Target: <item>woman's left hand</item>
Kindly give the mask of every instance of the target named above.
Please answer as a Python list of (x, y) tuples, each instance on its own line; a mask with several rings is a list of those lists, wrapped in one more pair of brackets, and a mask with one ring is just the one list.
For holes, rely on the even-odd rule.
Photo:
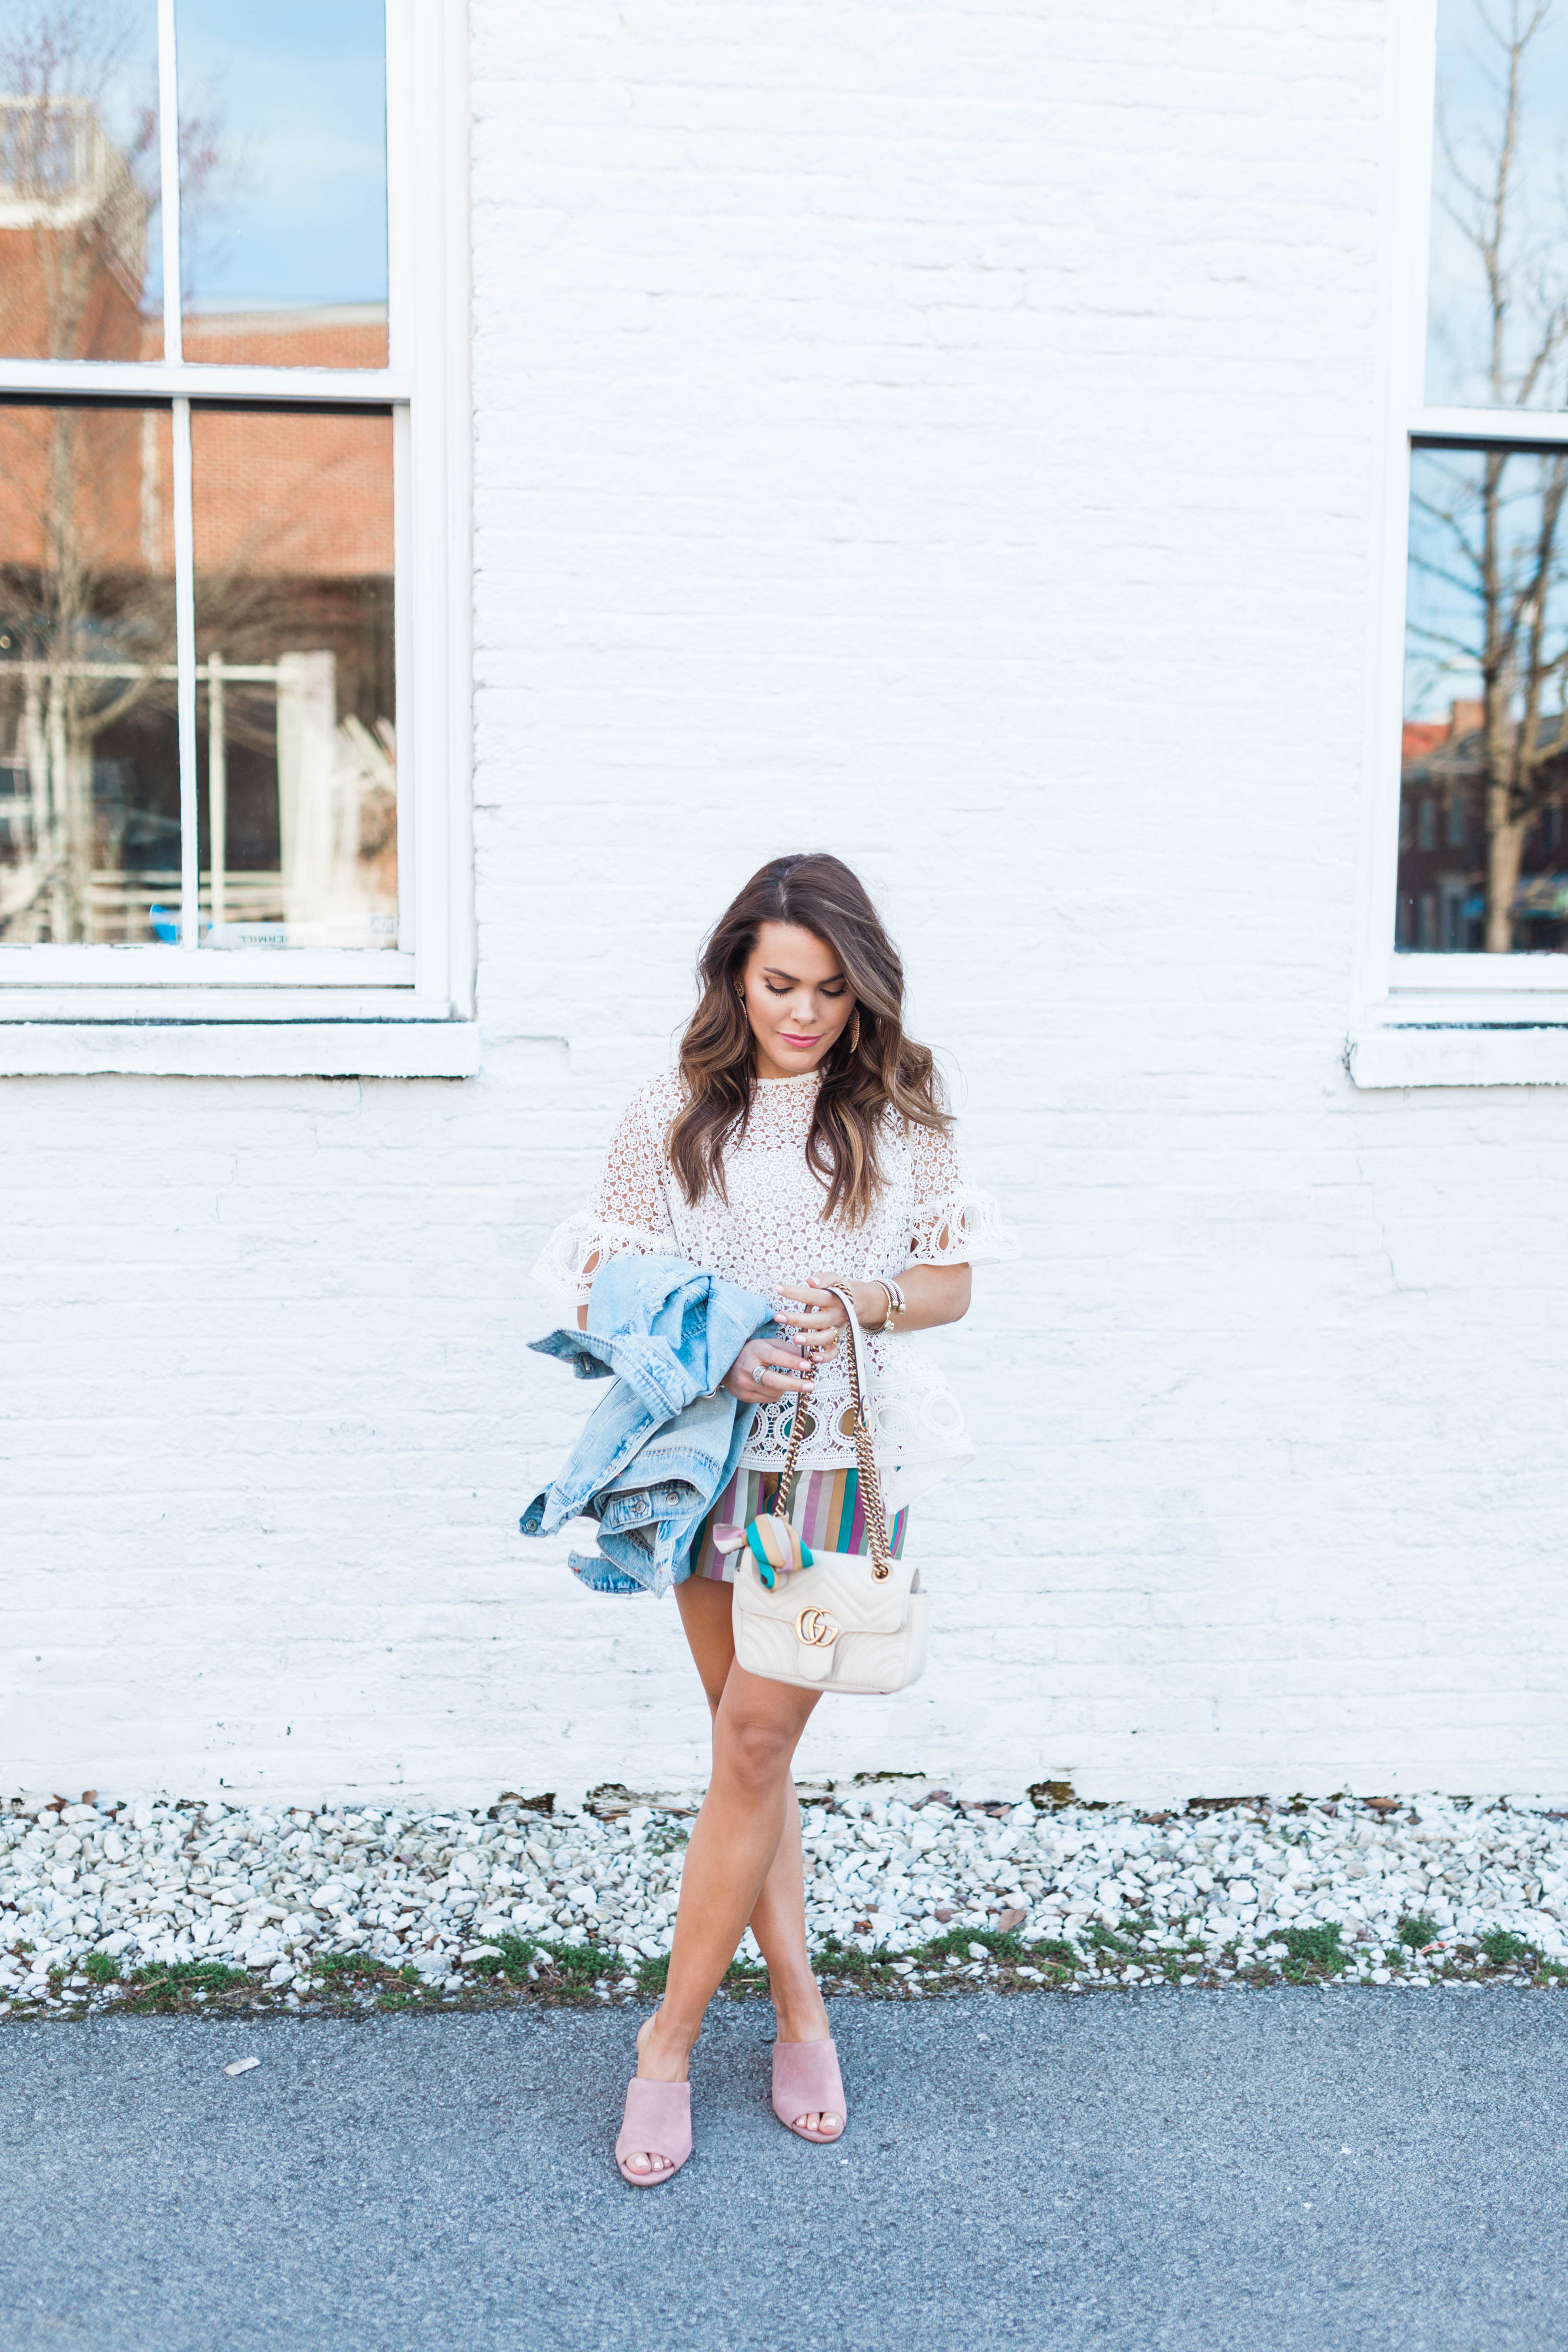
[[(781, 1286), (779, 1296), (800, 1303), (790, 1312), (780, 1311), (776, 1319), (792, 1330), (806, 1351), (820, 1360), (831, 1357), (838, 1347), (838, 1333), (847, 1326), (847, 1317), (841, 1302), (826, 1286), (831, 1277), (819, 1272), (811, 1276), (811, 1287)], [(856, 1319), (862, 1328), (876, 1328), (885, 1320), (888, 1310), (888, 1293), (879, 1281), (855, 1283), (841, 1282), (836, 1286), (847, 1293), (854, 1304)]]

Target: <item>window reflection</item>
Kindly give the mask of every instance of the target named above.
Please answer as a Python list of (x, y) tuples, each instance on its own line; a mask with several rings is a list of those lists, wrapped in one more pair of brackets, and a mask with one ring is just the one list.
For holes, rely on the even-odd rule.
[(180, 887), (180, 808), (175, 712), (172, 561), (168, 507), (172, 433), (167, 411), (0, 406), (0, 940), (6, 943), (149, 943), (164, 935)]
[[(178, 0), (175, 48), (180, 104), (180, 235), (184, 354), (194, 362), (374, 368), (387, 364), (387, 183), (384, 0)], [(163, 357), (156, 0), (6, 0), (0, 7), (0, 355), (33, 358), (131, 360)]]
[(1406, 707), (1396, 944), (1402, 952), (1568, 953), (1568, 868), (1561, 812), (1568, 796), (1568, 723), (1563, 698), (1568, 668), (1568, 458), (1526, 452), (1419, 449), (1413, 454)]
[(123, 360), (162, 356), (161, 297), (157, 226), (159, 173), (155, 0), (10, 0), (0, 13), (0, 352), (11, 357)]
[(394, 947), (397, 929), (396, 754), (393, 652), (392, 418), (382, 414), (199, 409), (193, 415), (202, 838), (209, 945)]
[(1437, 21), (1437, 114), (1431, 216), (1427, 394), (1432, 404), (1556, 409), (1568, 404), (1568, 189), (1563, 163), (1563, 124), (1568, 113), (1568, 13), (1559, 5), (1496, 5), (1493, 0), (1439, 0)]
[(387, 186), (384, 0), (332, 0), (329, 7), (296, 0), (178, 0), (176, 48), (182, 124), (182, 253), (184, 355), (193, 362), (298, 366), (371, 367), (387, 364)]

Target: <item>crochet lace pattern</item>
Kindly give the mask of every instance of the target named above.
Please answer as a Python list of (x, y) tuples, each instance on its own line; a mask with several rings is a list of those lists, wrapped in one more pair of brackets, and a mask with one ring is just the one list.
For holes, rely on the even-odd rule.
[[(614, 1134), (594, 1205), (557, 1228), (534, 1270), (536, 1278), (570, 1305), (587, 1301), (591, 1270), (623, 1252), (678, 1255), (786, 1307), (779, 1285), (803, 1286), (819, 1271), (852, 1282), (896, 1276), (910, 1265), (974, 1264), (1010, 1254), (994, 1201), (966, 1184), (951, 1134), (905, 1127), (889, 1114), (882, 1149), (887, 1183), (864, 1224), (823, 1221), (825, 1186), (805, 1159), (818, 1076), (759, 1082), (745, 1135), (724, 1152), (727, 1203), (710, 1190), (695, 1207), (685, 1202), (669, 1165), (666, 1139), (682, 1099), (680, 1074), (671, 1069), (643, 1085)], [(878, 1460), (894, 1461), (926, 1449), (966, 1449), (962, 1414), (944, 1376), (911, 1337), (873, 1338), (873, 1434)], [(841, 1467), (855, 1458), (842, 1423), (851, 1402), (842, 1349), (820, 1366), (809, 1409), (813, 1422), (802, 1447), (802, 1468)], [(792, 1400), (758, 1410), (741, 1466), (778, 1469), (788, 1444)]]

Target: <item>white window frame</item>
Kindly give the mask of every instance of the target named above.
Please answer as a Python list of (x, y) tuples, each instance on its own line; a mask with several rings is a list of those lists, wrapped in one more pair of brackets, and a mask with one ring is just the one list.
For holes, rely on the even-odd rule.
[(1400, 814), (1407, 546), (1411, 450), (1426, 442), (1465, 439), (1528, 449), (1568, 447), (1568, 413), (1427, 406), (1425, 394), (1429, 218), (1433, 175), (1437, 0), (1396, 0), (1391, 11), (1386, 89), (1393, 169), (1383, 224), (1384, 278), (1381, 325), (1382, 497), (1375, 585), (1374, 659), (1366, 749), (1370, 836), (1364, 858), (1347, 1067), (1358, 1086), (1568, 1083), (1568, 957), (1396, 953), (1394, 946)]
[[(188, 918), (178, 946), (30, 945), (0, 949), (0, 1074), (122, 1070), (182, 1073), (464, 1076), (476, 1067), (472, 823), (470, 345), (466, 30), (465, 0), (388, 0), (389, 353), (385, 369), (299, 369), (183, 363), (168, 354), (159, 362), (0, 361), (0, 394), (171, 400), (175, 440), (188, 439), (192, 400), (371, 404), (393, 412), (395, 661), (397, 680), (399, 937), (395, 950), (202, 949)], [(188, 496), (175, 500), (173, 528), (183, 682), (179, 711), (183, 906), (193, 912), (198, 889), (192, 519)], [(159, 0), (165, 286), (179, 287), (174, 215), (173, 0)], [(173, 301), (168, 338), (179, 350), (179, 304)]]

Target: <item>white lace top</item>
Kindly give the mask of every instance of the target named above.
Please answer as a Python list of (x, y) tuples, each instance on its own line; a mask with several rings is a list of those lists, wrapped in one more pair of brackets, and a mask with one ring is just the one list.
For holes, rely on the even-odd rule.
[[(536, 1278), (568, 1304), (582, 1305), (591, 1292), (583, 1269), (627, 1251), (677, 1255), (787, 1307), (780, 1286), (803, 1286), (817, 1271), (855, 1281), (898, 1276), (907, 1265), (971, 1264), (1009, 1254), (994, 1202), (965, 1184), (951, 1136), (904, 1126), (889, 1114), (883, 1150), (886, 1186), (863, 1225), (822, 1222), (824, 1186), (805, 1158), (818, 1075), (759, 1082), (745, 1137), (724, 1152), (727, 1203), (710, 1190), (695, 1207), (687, 1203), (669, 1166), (666, 1138), (682, 1099), (680, 1075), (672, 1069), (646, 1083), (632, 1100), (612, 1141), (594, 1207), (558, 1227), (534, 1270)], [(869, 1339), (875, 1393), (866, 1401), (890, 1512), (973, 1455), (959, 1405), (939, 1367), (925, 1353), (917, 1334)], [(846, 1429), (852, 1401), (842, 1343), (817, 1371), (800, 1465), (809, 1471), (852, 1465), (855, 1452)], [(740, 1466), (777, 1470), (784, 1462), (791, 1406), (789, 1401), (758, 1408)]]

